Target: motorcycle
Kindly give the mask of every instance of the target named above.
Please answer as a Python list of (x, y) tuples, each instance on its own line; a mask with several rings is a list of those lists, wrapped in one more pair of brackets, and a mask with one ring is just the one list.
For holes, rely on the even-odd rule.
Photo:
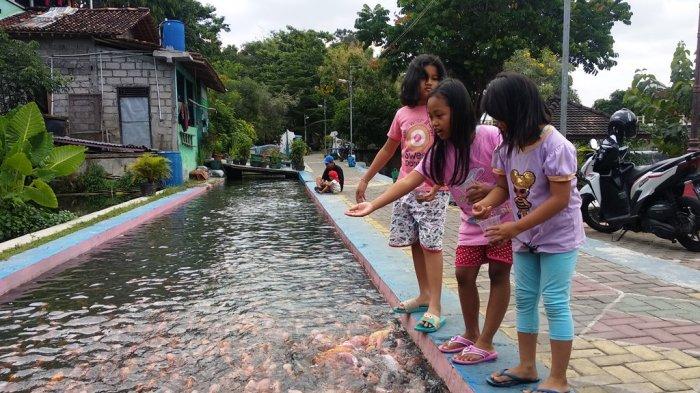
[(583, 220), (593, 229), (605, 233), (612, 233), (619, 230), (639, 232), (652, 233), (658, 237), (679, 243), (689, 251), (700, 252), (700, 152), (689, 153), (682, 156), (661, 161), (651, 165), (637, 166), (627, 160), (628, 147), (622, 146), (625, 137), (635, 137), (637, 128), (636, 117), (631, 111), (624, 109), (615, 113), (611, 118), (607, 137), (600, 143), (593, 138), (590, 143), (593, 152), (582, 166), (579, 175), (584, 184), (581, 190)]

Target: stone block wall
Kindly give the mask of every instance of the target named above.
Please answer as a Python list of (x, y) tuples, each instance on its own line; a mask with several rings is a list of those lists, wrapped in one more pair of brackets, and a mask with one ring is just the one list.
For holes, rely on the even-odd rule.
[[(64, 92), (53, 94), (53, 115), (72, 117), (88, 124), (74, 127), (82, 131), (77, 137), (121, 144), (120, 126), (117, 89), (121, 87), (149, 87), (150, 120), (152, 148), (163, 150), (177, 150), (177, 115), (175, 107), (174, 94), (175, 66), (159, 60), (154, 64), (153, 56), (135, 55), (130, 51), (115, 49), (97, 45), (91, 39), (39, 39), (40, 48), (39, 52), (48, 64), (53, 64), (54, 71), (70, 79), (68, 89)], [(85, 115), (90, 110), (84, 107), (71, 108), (69, 104), (69, 95), (97, 95), (97, 107), (103, 110), (97, 120)], [(87, 99), (73, 99), (73, 106), (77, 101), (81, 105), (92, 105)], [(86, 133), (84, 128), (96, 128), (93, 133)], [(101, 56), (86, 54), (104, 52)], [(83, 56), (57, 57), (68, 55), (85, 55)], [(78, 112), (83, 117), (76, 117)], [(89, 123), (96, 122), (94, 127)]]

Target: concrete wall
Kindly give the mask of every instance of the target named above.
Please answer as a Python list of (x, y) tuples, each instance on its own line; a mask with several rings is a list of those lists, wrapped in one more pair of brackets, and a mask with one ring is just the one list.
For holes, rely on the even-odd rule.
[[(152, 148), (171, 151), (178, 149), (177, 124), (174, 97), (175, 66), (158, 60), (155, 67), (153, 56), (129, 55), (127, 51), (114, 49), (97, 45), (91, 39), (57, 39), (37, 39), (40, 44), (39, 52), (48, 64), (53, 63), (53, 71), (71, 79), (67, 91), (53, 95), (53, 115), (79, 118), (81, 124), (89, 124), (92, 120), (89, 100), (73, 100), (73, 104), (81, 107), (69, 108), (69, 94), (97, 94), (96, 105), (102, 108), (102, 114), (95, 128), (101, 124), (101, 130), (97, 129), (87, 138), (82, 134), (84, 139), (94, 139), (117, 143), (121, 142), (117, 87), (149, 87), (150, 121)], [(98, 55), (76, 57), (54, 57), (58, 55), (95, 53), (99, 51), (109, 51), (114, 53), (101, 55), (101, 62)], [(103, 85), (101, 85), (100, 70), (103, 78)]]
[(77, 172), (80, 173), (84, 173), (90, 163), (97, 164), (103, 167), (106, 171), (108, 173), (114, 176), (123, 176), (127, 168), (139, 157), (144, 153), (104, 153), (102, 154), (87, 154), (86, 159)]

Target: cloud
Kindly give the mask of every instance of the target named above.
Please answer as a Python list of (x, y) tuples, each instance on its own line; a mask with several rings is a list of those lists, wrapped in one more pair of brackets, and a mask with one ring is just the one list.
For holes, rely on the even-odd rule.
[[(611, 92), (617, 89), (626, 89), (630, 84), (636, 69), (645, 68), (664, 82), (668, 82), (670, 75), (669, 67), (677, 42), (684, 39), (694, 58), (698, 25), (698, 2), (694, 0), (628, 0), (634, 13), (631, 26), (618, 23), (613, 27), (612, 33), (615, 40), (614, 49), (619, 55), (617, 59), (618, 65), (607, 71), (601, 71), (596, 75), (585, 74), (581, 69), (573, 72), (574, 84), (584, 104), (591, 105), (595, 99), (608, 97)], [(224, 44), (233, 44), (240, 48), (244, 43), (265, 38), (273, 31), (283, 29), (288, 25), (303, 29), (325, 30), (331, 33), (340, 28), (352, 29), (358, 12), (365, 3), (373, 6), (378, 3), (391, 11), (393, 16), (397, 11), (396, 0), (200, 0), (216, 7), (218, 14), (224, 16), (231, 29), (221, 37)]]
[(397, 9), (395, 0), (378, 0), (371, 1), (361, 0), (236, 0), (203, 0), (202, 3), (208, 3), (216, 7), (218, 14), (224, 16), (231, 29), (230, 33), (224, 33), (221, 37), (224, 44), (233, 44), (240, 48), (244, 43), (265, 38), (273, 31), (284, 29), (288, 25), (301, 29), (310, 29), (326, 31), (332, 33), (341, 28), (352, 29), (358, 13), (366, 2), (372, 6), (378, 3), (395, 13)]
[(615, 40), (614, 49), (620, 56), (616, 59), (618, 65), (607, 71), (601, 71), (596, 75), (585, 74), (581, 69), (573, 72), (574, 86), (585, 105), (592, 105), (597, 98), (607, 98), (611, 92), (617, 89), (625, 90), (630, 86), (635, 70), (645, 68), (649, 72), (654, 74), (664, 83), (668, 83), (670, 76), (670, 64), (677, 43), (683, 40), (690, 51), (693, 62), (696, 48), (698, 25), (698, 2), (694, 0), (630, 0), (633, 14), (631, 25), (617, 24), (611, 29)]

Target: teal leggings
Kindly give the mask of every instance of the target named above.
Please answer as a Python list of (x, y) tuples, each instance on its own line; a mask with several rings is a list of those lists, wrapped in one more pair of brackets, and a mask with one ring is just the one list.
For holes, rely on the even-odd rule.
[(545, 310), (549, 324), (550, 339), (566, 341), (573, 340), (574, 334), (573, 320), (570, 307), (571, 282), (577, 260), (578, 250), (562, 253), (539, 253), (519, 252), (515, 253), (514, 267), (515, 279), (516, 323), (517, 331), (521, 333), (539, 333), (539, 314), (538, 307), (540, 295), (542, 295)]

